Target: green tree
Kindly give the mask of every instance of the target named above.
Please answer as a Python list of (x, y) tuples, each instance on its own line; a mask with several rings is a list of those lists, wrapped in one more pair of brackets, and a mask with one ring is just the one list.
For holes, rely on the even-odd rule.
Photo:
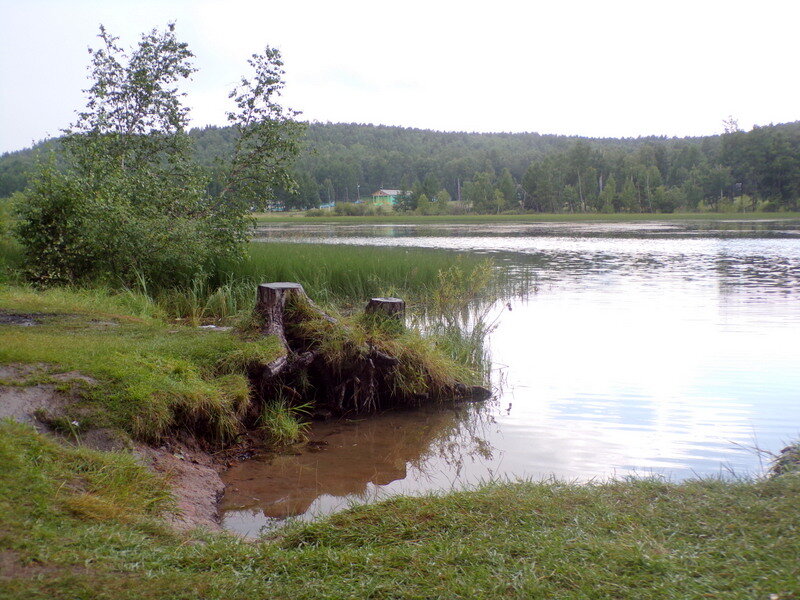
[(618, 208), (618, 199), (616, 189), (616, 180), (612, 174), (605, 183), (601, 192), (598, 197), (599, 210), (604, 213), (614, 213)]
[(492, 174), (488, 172), (479, 172), (474, 176), (473, 180), (464, 184), (463, 193), (464, 198), (471, 207), (474, 212), (481, 213), (489, 213), (496, 212), (497, 205), (496, 201), (495, 192), (492, 182)]
[(497, 188), (503, 196), (505, 206), (512, 206), (516, 205), (516, 183), (510, 171), (507, 168), (502, 171), (497, 183)]
[[(247, 94), (259, 90), (256, 86), (236, 96), (239, 107), (252, 105), (254, 117), (245, 123), (226, 192), (213, 199), (208, 192), (208, 181), (192, 159), (190, 139), (186, 133), (188, 114), (178, 85), (195, 71), (191, 61), (193, 56), (186, 44), (177, 40), (172, 23), (164, 30), (142, 35), (138, 44), (128, 53), (119, 46), (116, 38), (100, 27), (101, 47), (91, 51), (93, 84), (87, 91), (87, 106), (62, 140), (64, 168), (56, 168), (54, 159), (41, 165), (20, 205), (17, 233), (24, 245), (30, 277), (39, 283), (61, 283), (100, 278), (128, 284), (142, 278), (152, 285), (167, 286), (184, 283), (212, 269), (218, 259), (241, 255), (251, 227), (240, 194), (253, 172), (241, 166), (253, 163), (259, 152), (274, 152), (258, 139), (259, 121), (267, 115), (258, 109), (258, 97), (248, 101)], [(273, 161), (270, 165), (279, 171), (285, 164)]]
[(419, 197), (417, 201), (417, 207), (415, 210), (415, 212), (421, 215), (427, 215), (432, 214), (433, 210), (433, 203), (428, 199), (427, 195), (423, 193)]
[(429, 199), (435, 197), (436, 193), (441, 189), (441, 185), (438, 179), (433, 173), (429, 173), (425, 178), (421, 186), (421, 193), (426, 195)]
[(639, 212), (641, 208), (639, 203), (637, 190), (632, 178), (628, 177), (625, 181), (623, 188), (619, 197), (619, 201), (621, 209), (627, 212)]
[(248, 61), (251, 71), (250, 75), (241, 79), (239, 84), (228, 96), (235, 101), (236, 109), (227, 113), (228, 122), (234, 127), (237, 135), (235, 147), (226, 178), (226, 185), (221, 194), (225, 204), (232, 205), (233, 211), (241, 213), (251, 208), (262, 208), (270, 199), (275, 188), (283, 188), (293, 193), (297, 187), (290, 168), (300, 149), (300, 139), (306, 127), (295, 120), (298, 112), (282, 107), (278, 101), (284, 86), (283, 77), (285, 73), (279, 50), (267, 46), (262, 54), (253, 54)]

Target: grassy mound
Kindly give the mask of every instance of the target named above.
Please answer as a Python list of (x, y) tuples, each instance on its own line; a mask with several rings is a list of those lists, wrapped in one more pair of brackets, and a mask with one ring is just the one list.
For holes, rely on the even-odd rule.
[(25, 313), (35, 320), (36, 326), (0, 326), (0, 363), (44, 365), (44, 372), (79, 371), (97, 382), (80, 391), (82, 401), (68, 409), (82, 428), (109, 426), (124, 430), (138, 439), (155, 441), (172, 431), (183, 430), (212, 442), (230, 442), (241, 429), (239, 418), (249, 402), (249, 386), (246, 374), (249, 365), (270, 362), (282, 352), (273, 338), (246, 341), (229, 332), (212, 331), (169, 324), (157, 318), (158, 310), (147, 298), (134, 294), (114, 294), (97, 290), (56, 289), (41, 291), (20, 287), (2, 287), (0, 291), (0, 309), (9, 314)]

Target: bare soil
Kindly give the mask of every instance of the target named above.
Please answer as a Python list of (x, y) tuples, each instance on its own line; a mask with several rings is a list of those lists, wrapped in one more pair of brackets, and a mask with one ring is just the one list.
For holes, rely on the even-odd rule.
[(169, 523), (180, 529), (189, 529), (200, 526), (216, 531), (221, 530), (218, 505), (225, 487), (219, 475), (222, 465), (207, 452), (186, 443), (175, 442), (156, 448), (144, 445), (137, 445), (136, 451), (154, 471), (166, 475), (172, 487), (178, 510), (177, 514), (166, 516)]

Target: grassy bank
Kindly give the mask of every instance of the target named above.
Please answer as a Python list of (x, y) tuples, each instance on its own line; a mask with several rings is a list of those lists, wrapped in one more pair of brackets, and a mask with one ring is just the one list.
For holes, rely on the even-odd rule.
[(521, 214), (479, 215), (429, 215), (397, 214), (377, 216), (342, 216), (306, 217), (304, 213), (259, 213), (255, 215), (258, 224), (283, 223), (297, 224), (330, 223), (357, 224), (415, 224), (438, 223), (476, 224), (483, 223), (572, 222), (633, 222), (690, 220), (695, 221), (738, 220), (793, 220), (800, 219), (800, 212), (733, 212), (729, 213), (616, 213), (612, 214), (594, 213), (559, 213), (555, 214), (543, 213)]
[[(281, 405), (280, 390), (289, 388), (286, 380), (272, 396), (253, 401), (249, 377), (285, 352), (276, 337), (262, 337), (251, 312), (242, 314), (236, 327), (222, 331), (181, 324), (165, 319), (162, 305), (139, 292), (59, 288), (44, 290), (0, 284), (0, 365), (23, 366), (28, 371), (14, 381), (0, 381), (2, 385), (27, 386), (48, 384), (70, 393), (72, 400), (52, 415), (42, 414), (39, 419), (79, 437), (82, 432), (102, 428), (119, 429), (136, 439), (155, 443), (171, 433), (187, 433), (214, 445), (228, 444), (257, 425), (266, 439), (287, 440), (286, 430), (300, 433), (289, 406)], [(341, 318), (334, 324), (322, 318), (306, 322), (306, 343), (316, 351), (325, 365), (349, 378), (350, 367), (359, 363), (366, 348), (374, 348), (396, 357), (399, 361), (386, 377), (392, 395), (438, 398), (457, 383), (483, 384), (486, 369), (480, 333), (465, 337), (446, 327), (434, 328), (425, 336), (414, 330), (393, 331), (362, 317)], [(330, 396), (330, 390), (315, 387), (304, 373), (297, 373), (305, 402)], [(72, 372), (90, 378), (63, 382), (63, 374)], [(259, 422), (252, 411), (264, 409)]]
[(2, 423), (0, 427), (0, 502), (3, 567), (0, 589), (4, 598), (135, 599), (370, 598), (765, 598), (795, 599), (800, 588), (800, 512), (797, 507), (800, 479), (794, 475), (756, 482), (699, 481), (675, 485), (658, 481), (634, 481), (582, 486), (557, 483), (490, 485), (479, 490), (418, 499), (402, 498), (354, 509), (309, 525), (289, 527), (270, 540), (249, 544), (223, 534), (175, 533), (158, 520), (159, 512), (171, 506), (163, 480), (147, 471), (129, 455), (103, 453), (60, 445), (16, 424)]
[(25, 315), (35, 326), (0, 326), (0, 364), (39, 365), (30, 379), (15, 383), (21, 385), (48, 382), (53, 374), (75, 371), (94, 380), (91, 384), (84, 383), (77, 396), (80, 400), (65, 408), (61, 421), (79, 424), (75, 433), (99, 427), (110, 427), (122, 430), (139, 439), (155, 441), (172, 431), (183, 430), (215, 443), (231, 441), (240, 430), (240, 417), (249, 400), (249, 390), (246, 372), (249, 365), (267, 363), (283, 352), (274, 338), (244, 340), (231, 333), (177, 326), (161, 320), (159, 308), (143, 295), (95, 290), (54, 289), (39, 291), (24, 287), (1, 286), (0, 291), (0, 309), (7, 315)]

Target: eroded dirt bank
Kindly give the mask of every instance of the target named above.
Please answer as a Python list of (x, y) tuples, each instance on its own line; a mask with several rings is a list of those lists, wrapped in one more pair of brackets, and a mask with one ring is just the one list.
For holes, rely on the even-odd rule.
[(212, 530), (221, 530), (218, 504), (225, 486), (218, 474), (226, 465), (206, 451), (190, 443), (173, 441), (157, 447), (132, 442), (125, 435), (110, 429), (93, 429), (72, 434), (68, 429), (72, 424), (78, 432), (81, 423), (74, 420), (74, 410), (68, 413), (67, 408), (74, 405), (77, 387), (93, 384), (92, 379), (77, 372), (54, 372), (46, 365), (13, 365), (0, 365), (0, 419), (7, 418), (33, 426), (41, 433), (50, 435), (64, 443), (77, 444), (104, 451), (131, 451), (138, 455), (142, 461), (169, 481), (176, 501), (177, 513), (166, 515), (167, 522), (180, 529), (202, 526)]

